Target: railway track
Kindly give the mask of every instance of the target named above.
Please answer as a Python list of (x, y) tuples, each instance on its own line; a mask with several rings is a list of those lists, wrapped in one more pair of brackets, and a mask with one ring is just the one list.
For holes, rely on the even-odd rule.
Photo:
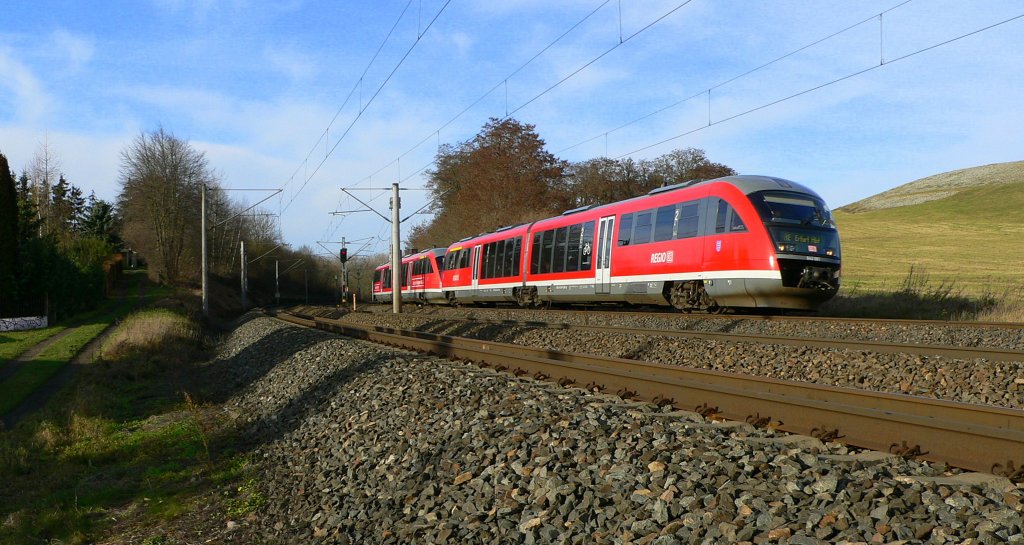
[[(565, 315), (599, 319), (624, 316), (642, 318), (689, 320), (698, 319), (702, 320), (727, 321), (747, 320), (755, 322), (789, 322), (798, 323), (802, 322), (899, 326), (925, 326), (958, 328), (1003, 329), (1024, 331), (1024, 323), (1016, 322), (990, 322), (943, 320), (865, 318), (838, 317), (802, 314), (769, 315), (743, 314), (684, 313), (674, 310), (653, 311), (646, 309), (628, 309), (606, 310), (599, 306), (585, 309), (574, 309), (556, 308), (549, 311)], [(513, 306), (504, 307), (456, 307), (470, 309), (476, 312), (499, 312), (511, 313), (540, 311), (542, 309), (524, 309)], [(389, 305), (366, 304), (363, 309), (373, 309), (391, 313), (393, 307)], [(453, 307), (426, 307), (441, 310)]]
[(446, 357), (471, 361), (567, 386), (572, 385), (702, 413), (707, 417), (739, 421), (827, 440), (839, 440), (857, 447), (948, 464), (968, 470), (997, 473), (1018, 481), (1024, 480), (1024, 458), (1024, 411), (984, 405), (977, 405), (912, 396), (757, 377), (616, 358), (571, 353), (377, 326), (359, 326), (331, 319), (280, 313), (277, 317), (296, 324)]
[(613, 334), (678, 337), (730, 342), (766, 343), (793, 346), (871, 351), (885, 353), (901, 353), (925, 356), (937, 356), (961, 359), (971, 359), (978, 358), (999, 361), (1024, 361), (1024, 351), (977, 347), (967, 347), (869, 341), (856, 341), (770, 335), (755, 335), (686, 330), (658, 329), (592, 324), (577, 324), (566, 322), (554, 322), (507, 320), (491, 320), (475, 318), (446, 317), (445, 320), (484, 324), (497, 324), (510, 326), (587, 331), (594, 331)]

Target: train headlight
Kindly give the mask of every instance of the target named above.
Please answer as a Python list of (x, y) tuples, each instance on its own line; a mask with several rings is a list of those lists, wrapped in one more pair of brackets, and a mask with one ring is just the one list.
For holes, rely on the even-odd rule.
[(785, 245), (783, 244), (778, 244), (777, 247), (778, 247), (778, 251), (783, 252), (785, 251)]

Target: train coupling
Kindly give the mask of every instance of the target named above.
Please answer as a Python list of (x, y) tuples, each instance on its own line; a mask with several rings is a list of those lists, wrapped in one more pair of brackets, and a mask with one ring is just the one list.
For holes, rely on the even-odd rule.
[(838, 278), (834, 277), (833, 269), (826, 267), (807, 266), (802, 269), (800, 281), (796, 287), (803, 288), (813, 288), (829, 290), (838, 288)]

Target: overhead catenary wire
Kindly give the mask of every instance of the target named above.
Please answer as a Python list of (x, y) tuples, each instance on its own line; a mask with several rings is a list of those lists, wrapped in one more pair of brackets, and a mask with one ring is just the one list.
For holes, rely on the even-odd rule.
[(313, 170), (312, 172), (304, 175), (305, 179), (286, 205), (283, 206), (282, 213), (287, 210), (312, 179), (335, 150), (346, 137), (365, 111), (372, 103), (420, 42), (423, 36), (433, 25), (445, 10), (452, 0), (447, 0), (414, 41), (381, 84), (377, 88), (367, 101), (365, 105), (361, 105), (357, 114), (345, 129), (342, 134)]
[(810, 88), (800, 91), (710, 123), (622, 154), (613, 159), (619, 159), (629, 156), (704, 130), (709, 128), (773, 106), (792, 99), (878, 69), (937, 48), (1003, 25), (1024, 18), (1024, 14), (1020, 14), (987, 26), (962, 34), (950, 39), (922, 48), (892, 59), (840, 77)]
[[(699, 97), (708, 96), (714, 90), (753, 74), (801, 52), (832, 39), (876, 19), (909, 3), (914, 0), (904, 0), (904, 1), (879, 13), (847, 26), (842, 29), (802, 46), (751, 69), (716, 84), (708, 88), (653, 111), (640, 117), (633, 119), (614, 128), (593, 136), (561, 149), (554, 153), (558, 154), (570, 150), (611, 134)], [(710, 98), (708, 102), (710, 125)], [(607, 155), (607, 141), (606, 143), (606, 157)]]

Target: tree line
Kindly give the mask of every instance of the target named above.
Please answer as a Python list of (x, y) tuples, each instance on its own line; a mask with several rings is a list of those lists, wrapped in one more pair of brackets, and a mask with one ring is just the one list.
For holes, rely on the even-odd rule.
[(122, 264), (120, 257), (129, 253), (139, 256), (152, 280), (169, 286), (198, 288), (201, 262), (201, 197), (206, 192), (208, 225), (208, 258), (214, 283), (227, 287), (223, 297), (238, 301), (242, 241), (246, 242), (251, 303), (272, 304), (279, 290), (284, 300), (334, 300), (338, 294), (340, 268), (336, 258), (317, 256), (308, 246), (293, 250), (282, 241), (273, 215), (232, 200), (202, 151), (161, 128), (149, 133), (141, 133), (122, 150), (118, 181), (121, 190), (112, 204), (89, 194), (66, 179), (58, 155), (45, 143), (18, 177), (11, 169), (7, 157), (0, 153), (0, 317), (49, 314), (53, 321), (95, 306), (105, 297), (110, 278)]
[(545, 149), (545, 145), (532, 124), (525, 124), (511, 118), (501, 119), (491, 118), (474, 138), (455, 144), (444, 144), (438, 150), (434, 169), (427, 172), (427, 188), (431, 191), (433, 219), (415, 226), (409, 237), (411, 247), (420, 248), (446, 246), (453, 241), (499, 228), (554, 216), (566, 210), (588, 205), (604, 204), (642, 195), (655, 188), (694, 179), (707, 179), (736, 174), (732, 168), (709, 160), (703, 150), (693, 148), (679, 149), (650, 160), (596, 158), (574, 163), (559, 159)]
[(60, 169), (60, 163), (48, 145), (44, 144), (19, 176), (11, 168), (7, 157), (0, 152), (0, 317), (22, 315), (48, 315), (52, 318), (62, 317), (95, 306), (104, 296), (112, 251), (118, 240), (113, 222), (113, 209), (111, 204), (96, 198), (93, 192), (87, 198), (80, 187), (68, 181)]

